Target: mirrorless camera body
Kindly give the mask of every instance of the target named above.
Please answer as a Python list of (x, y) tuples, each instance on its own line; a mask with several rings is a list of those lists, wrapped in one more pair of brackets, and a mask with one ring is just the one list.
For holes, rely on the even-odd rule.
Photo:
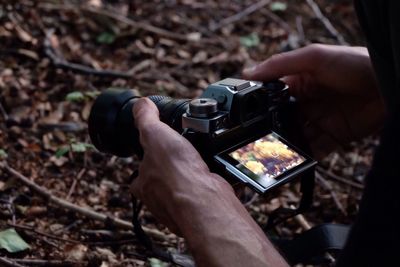
[[(311, 170), (315, 166), (316, 162), (300, 149), (301, 143), (298, 138), (301, 132), (295, 124), (291, 113), (294, 105), (286, 84), (278, 80), (267, 83), (228, 78), (212, 84), (208, 86), (200, 98), (191, 100), (187, 99), (174, 99), (163, 96), (148, 96), (159, 108), (161, 120), (188, 139), (199, 152), (212, 171), (218, 173), (229, 181), (245, 183), (259, 193), (263, 193)], [(133, 90), (111, 88), (103, 92), (95, 101), (89, 119), (89, 132), (92, 142), (98, 150), (118, 156), (123, 157), (131, 156), (135, 154), (140, 157), (144, 154), (139, 141), (139, 133), (135, 127), (132, 111), (133, 106), (139, 98)]]

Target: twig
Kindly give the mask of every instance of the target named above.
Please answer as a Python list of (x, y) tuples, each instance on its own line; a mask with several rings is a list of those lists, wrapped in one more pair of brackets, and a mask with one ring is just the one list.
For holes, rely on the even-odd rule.
[(32, 60), (37, 61), (39, 60), (39, 58), (36, 52), (31, 50), (25, 49), (19, 48), (21, 49), (7, 48), (9, 49), (4, 49), (0, 50), (0, 55), (9, 55), (7, 54), (15, 55), (28, 58)]
[(293, 30), (289, 24), (284, 20), (280, 17), (268, 9), (263, 9), (259, 12), (261, 12), (261, 14), (268, 16), (272, 21), (278, 24), (288, 33), (293, 32)]
[(302, 21), (302, 17), (300, 16), (296, 16), (296, 26), (300, 42), (303, 44), (305, 43), (306, 39), (305, 40), (305, 35)]
[(20, 25), (20, 23), (16, 17), (15, 14), (10, 12), (9, 14), (8, 12), (8, 17), (13, 24), (16, 31), (17, 35), (21, 41), (30, 43), (35, 44), (37, 43), (37, 39), (36, 39), (26, 30)]
[[(8, 223), (9, 226), (14, 228), (31, 232), (42, 236), (47, 238), (65, 242), (66, 243), (79, 244), (83, 244), (95, 246), (119, 245), (127, 244), (135, 242), (137, 240), (132, 238), (133, 233), (128, 239), (113, 240), (107, 241), (81, 241), (63, 238), (58, 236), (43, 232), (33, 228), (33, 227), (22, 225)], [(58, 246), (54, 245), (56, 248), (60, 248)]]
[(339, 176), (317, 165), (316, 170), (321, 173), (327, 177), (335, 180), (348, 185), (355, 188), (362, 190), (364, 189), (364, 186), (361, 184), (354, 182), (350, 181), (350, 180)]
[[(5, 162), (0, 162), (0, 168), (2, 168), (12, 175), (27, 186), (45, 198), (51, 203), (58, 206), (63, 208), (77, 213), (87, 218), (100, 221), (105, 223), (109, 223), (119, 228), (127, 229), (132, 230), (133, 228), (131, 223), (127, 221), (100, 213), (93, 210), (89, 208), (82, 207), (60, 198), (53, 195), (45, 188), (38, 185), (30, 179), (11, 167)], [(165, 240), (169, 238), (169, 236), (155, 229), (151, 229), (143, 226), (144, 231), (151, 236), (160, 240)]]
[[(311, 225), (310, 224), (307, 220), (302, 214), (297, 214), (299, 215), (294, 216), (294, 220), (301, 226), (302, 229), (306, 231), (307, 230), (311, 229)], [(295, 207), (294, 205), (290, 205), (290, 208), (295, 209)]]
[(69, 70), (79, 73), (83, 74), (99, 76), (108, 77), (123, 78), (128, 79), (132, 77), (132, 75), (128, 73), (118, 71), (110, 70), (97, 70), (93, 68), (83, 65), (69, 62), (61, 57), (60, 57), (51, 43), (51, 37), (53, 34), (53, 30), (49, 30), (46, 32), (46, 36), (44, 40), (44, 51), (45, 55), (49, 58), (54, 66), (58, 68)]
[(215, 31), (229, 24), (232, 24), (255, 12), (262, 8), (271, 2), (271, 0), (263, 0), (251, 5), (240, 12), (234, 15), (221, 20), (219, 23), (211, 27), (210, 28), (211, 31)]
[(316, 16), (322, 23), (332, 36), (337, 40), (339, 44), (344, 45), (349, 45), (349, 44), (344, 38), (334, 27), (327, 17), (323, 14), (321, 10), (317, 4), (314, 0), (306, 0), (308, 4), (309, 5)]
[(315, 175), (316, 175), (316, 179), (321, 185), (324, 189), (329, 191), (331, 195), (333, 200), (337, 207), (342, 213), (343, 215), (347, 216), (347, 213), (341, 202), (340, 202), (338, 197), (331, 184), (327, 181), (324, 178), (319, 172), (316, 172)]
[[(305, 231), (310, 230), (312, 227), (310, 223), (308, 221), (302, 214), (299, 214), (295, 216), (294, 219), (303, 229)], [(332, 263), (336, 262), (335, 261), (335, 258), (333, 257), (331, 253), (327, 252), (324, 253), (324, 254), (327, 259)], [(289, 206), (293, 209), (295, 208), (293, 205)]]
[(52, 239), (65, 242), (67, 243), (78, 244), (82, 243), (82, 242), (74, 240), (64, 238), (60, 237), (50, 234), (46, 233), (29, 226), (16, 224), (10, 223), (8, 223), (9, 226), (14, 228), (22, 230), (29, 231), (42, 236)]
[(142, 22), (139, 22), (124, 16), (123, 16), (112, 10), (96, 8), (88, 6), (81, 6), (77, 7), (72, 5), (61, 5), (45, 3), (38, 6), (45, 9), (75, 10), (79, 10), (97, 15), (105, 16), (114, 20), (125, 24), (136, 29), (140, 29), (149, 32), (154, 33), (158, 35), (173, 39), (182, 41), (195, 42), (212, 42), (212, 40), (200, 39), (194, 38), (189, 35), (186, 35), (173, 32)]
[(87, 262), (83, 261), (79, 261), (59, 260), (52, 260), (34, 259), (11, 259), (15, 262), (24, 264), (29, 265), (38, 266), (42, 266), (65, 267), (82, 266), (86, 266)]
[(4, 118), (5, 122), (6, 121), (10, 118), (9, 117), (2, 104), (1, 99), (0, 100), (0, 112)]
[(108, 230), (104, 230), (100, 229), (99, 230), (85, 229), (81, 229), (80, 231), (81, 233), (90, 237), (97, 237), (104, 240), (105, 239), (110, 240), (127, 239), (131, 239), (135, 236), (134, 235), (132, 232), (128, 231), (117, 232)]
[(73, 184), (71, 186), (66, 198), (66, 200), (69, 200), (73, 193), (76, 187), (77, 182), (79, 181), (86, 171), (86, 170), (84, 167), (78, 174), (76, 178), (73, 180)]
[(1, 266), (18, 267), (27, 267), (16, 262), (15, 261), (5, 257), (0, 257), (0, 262)]
[(248, 207), (252, 204), (259, 198), (259, 194), (255, 193), (254, 193), (250, 200), (245, 203), (244, 204), (245, 207)]
[(81, 6), (81, 10), (95, 14), (106, 16), (115, 20), (126, 24), (134, 28), (140, 29), (157, 34), (158, 35), (173, 39), (184, 41), (199, 41), (189, 37), (190, 36), (173, 32), (148, 24), (147, 23), (135, 21), (127, 17), (119, 15), (118, 13), (110, 10), (104, 9), (95, 8), (87, 6)]
[(173, 83), (175, 86), (176, 91), (182, 95), (184, 95), (188, 93), (189, 91), (189, 89), (184, 85), (177, 80), (169, 74), (167, 73), (166, 73), (163, 75), (165, 79)]

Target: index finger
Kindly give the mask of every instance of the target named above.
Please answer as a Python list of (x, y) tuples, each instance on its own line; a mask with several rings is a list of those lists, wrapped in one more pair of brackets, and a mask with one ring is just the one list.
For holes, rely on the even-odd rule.
[(292, 51), (278, 54), (274, 55), (268, 59), (256, 66), (252, 68), (243, 70), (243, 78), (252, 80), (267, 81), (278, 79), (282, 77), (300, 73), (309, 72), (315, 70), (319, 60), (321, 52), (323, 52), (322, 46), (318, 45), (312, 45)]

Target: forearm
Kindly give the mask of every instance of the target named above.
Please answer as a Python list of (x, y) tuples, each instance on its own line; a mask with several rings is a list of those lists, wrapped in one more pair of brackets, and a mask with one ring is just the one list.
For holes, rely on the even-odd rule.
[[(234, 194), (230, 187), (216, 180), (213, 188), (197, 188), (195, 195), (202, 197), (190, 196), (181, 196), (178, 201), (180, 210), (176, 217), (181, 231), (186, 240), (198, 266), (287, 266), (286, 262), (279, 254)], [(201, 179), (201, 177), (193, 177), (193, 179)], [(220, 176), (215, 179), (222, 179)]]

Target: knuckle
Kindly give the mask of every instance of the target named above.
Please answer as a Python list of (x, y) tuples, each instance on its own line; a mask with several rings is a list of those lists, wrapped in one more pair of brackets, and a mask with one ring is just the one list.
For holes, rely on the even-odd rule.
[(316, 60), (319, 60), (325, 55), (327, 47), (325, 46), (327, 45), (319, 44), (312, 44), (306, 47), (306, 48), (310, 55), (310, 56)]
[(275, 65), (279, 62), (280, 62), (283, 57), (283, 54), (281, 53), (277, 53), (279, 54), (275, 54), (270, 57), (266, 62), (266, 64)]

